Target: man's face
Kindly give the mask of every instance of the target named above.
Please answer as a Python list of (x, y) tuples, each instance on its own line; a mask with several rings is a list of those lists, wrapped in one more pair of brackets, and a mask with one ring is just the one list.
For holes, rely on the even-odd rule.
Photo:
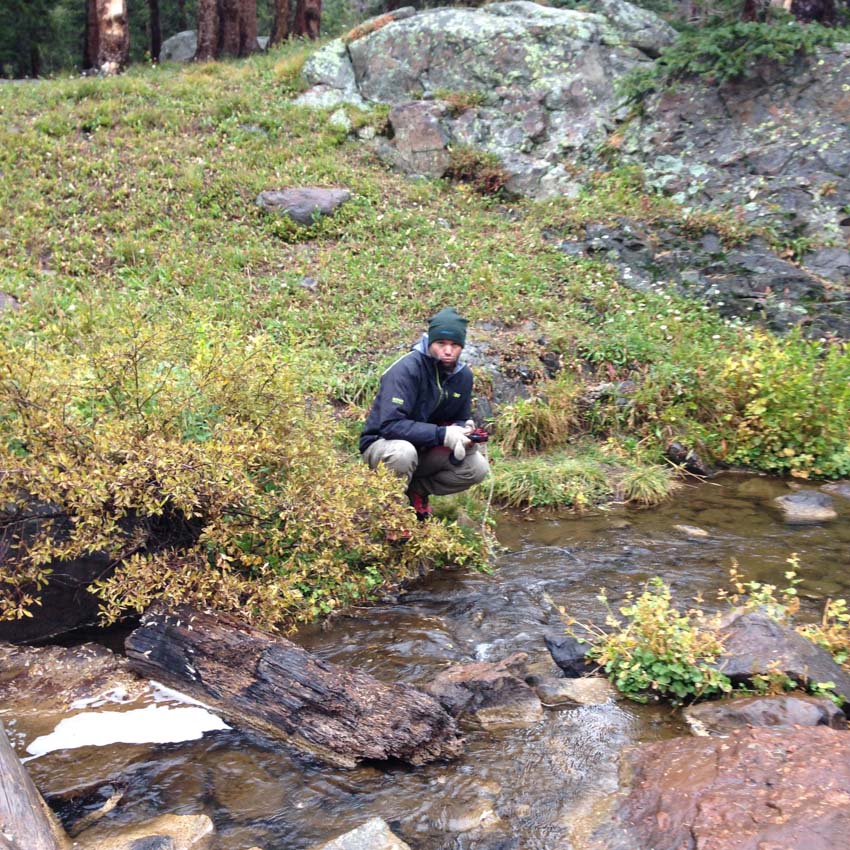
[(429, 344), (428, 352), (430, 356), (438, 360), (444, 368), (452, 368), (456, 365), (463, 347), (456, 342), (449, 340), (435, 340)]

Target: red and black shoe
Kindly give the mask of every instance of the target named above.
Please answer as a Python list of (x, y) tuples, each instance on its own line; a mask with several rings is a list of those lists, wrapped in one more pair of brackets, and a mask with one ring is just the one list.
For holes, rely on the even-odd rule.
[(411, 506), (415, 509), (418, 522), (427, 521), (432, 515), (432, 510), (429, 504), (428, 495), (415, 492), (409, 492), (408, 494)]

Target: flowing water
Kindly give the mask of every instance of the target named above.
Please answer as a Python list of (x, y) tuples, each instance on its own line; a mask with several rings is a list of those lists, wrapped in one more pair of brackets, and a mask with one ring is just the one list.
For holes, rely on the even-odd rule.
[[(198, 741), (155, 746), (132, 744), (53, 751), (27, 763), (41, 790), (57, 793), (113, 779), (126, 785), (125, 798), (112, 816), (118, 821), (139, 821), (163, 812), (210, 814), (216, 825), (215, 850), (303, 850), (380, 815), (415, 850), (509, 850), (585, 850), (588, 827), (616, 785), (617, 754), (628, 745), (684, 733), (680, 720), (669, 707), (649, 707), (613, 700), (605, 705), (547, 710), (544, 719), (530, 728), (493, 732), (466, 728), (467, 753), (457, 762), (417, 768), (369, 765), (346, 771), (318, 766), (265, 740), (230, 730), (210, 732)], [(823, 525), (788, 526), (770, 500), (791, 491), (782, 481), (728, 474), (712, 482), (687, 484), (672, 500), (650, 511), (617, 506), (582, 516), (524, 516), (501, 519), (497, 533), (504, 550), (492, 575), (455, 571), (432, 575), (394, 600), (353, 611), (323, 629), (304, 629), (295, 640), (327, 660), (364, 669), (384, 680), (423, 684), (451, 663), (501, 659), (518, 649), (528, 653), (533, 671), (552, 673), (542, 635), (561, 628), (559, 605), (580, 621), (601, 622), (603, 615), (595, 593), (604, 586), (614, 602), (628, 590), (639, 591), (650, 577), (660, 574), (682, 600), (723, 587), (733, 558), (747, 578), (782, 583), (788, 555), (798, 553), (804, 579), (800, 587), (804, 613), (815, 617), (824, 597), (850, 596), (850, 501), (835, 496), (839, 519)], [(697, 526), (709, 536), (695, 538), (675, 526)], [(19, 742), (26, 744), (28, 729), (18, 728)]]

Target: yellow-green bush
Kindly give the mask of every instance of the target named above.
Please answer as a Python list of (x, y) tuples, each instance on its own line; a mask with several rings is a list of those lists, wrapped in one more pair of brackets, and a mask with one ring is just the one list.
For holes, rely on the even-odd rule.
[[(262, 334), (246, 340), (222, 325), (186, 329), (173, 322), (149, 322), (138, 314), (80, 337), (32, 345), (7, 339), (0, 342), (0, 458), (3, 470), (0, 493), (8, 549), (1, 568), (0, 618), (22, 617), (52, 563), (97, 551), (108, 553), (117, 569), (95, 587), (110, 621), (127, 608), (141, 610), (156, 596), (175, 602), (196, 602), (236, 611), (263, 625), (288, 625), (313, 618), (434, 564), (474, 560), (476, 551), (439, 522), (418, 528), (396, 477), (372, 472), (338, 447), (339, 429), (327, 404), (304, 394), (305, 371)], [(403, 548), (392, 543), (406, 530), (414, 535)]]
[(727, 414), (721, 429), (729, 428), (730, 459), (763, 469), (787, 472), (807, 478), (810, 471), (818, 476), (837, 477), (850, 474), (850, 347), (841, 341), (830, 344), (804, 339), (797, 333), (781, 340), (763, 332), (754, 332), (747, 348), (729, 355), (721, 380), (723, 394), (732, 402), (735, 412)]

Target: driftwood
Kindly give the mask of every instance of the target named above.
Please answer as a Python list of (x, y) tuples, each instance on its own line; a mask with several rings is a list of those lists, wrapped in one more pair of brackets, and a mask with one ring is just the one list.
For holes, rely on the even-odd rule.
[(167, 614), (163, 609), (151, 609), (125, 643), (131, 667), (146, 677), (162, 681), (214, 707), (236, 725), (245, 725), (284, 740), (328, 763), (349, 768), (363, 760), (399, 759), (415, 765), (459, 755), (464, 745), (454, 721), (433, 698), (408, 685), (388, 685), (363, 672), (345, 669), (317, 658), (290, 641), (268, 635), (226, 615), (198, 611), (184, 606)]
[(5, 850), (66, 850), (71, 843), (54, 818), (13, 749), (0, 723), (0, 849)]

